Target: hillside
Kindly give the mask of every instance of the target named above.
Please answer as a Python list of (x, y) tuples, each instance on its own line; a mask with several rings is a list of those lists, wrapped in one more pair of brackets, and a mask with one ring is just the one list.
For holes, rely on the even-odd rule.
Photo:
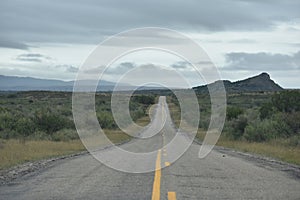
[[(234, 82), (232, 82), (228, 80), (223, 80), (223, 83), (226, 89), (226, 92), (232, 93), (247, 92), (262, 92), (260, 91), (269, 92), (279, 91), (283, 90), (283, 88), (277, 84), (271, 79), (269, 74), (265, 73), (264, 73), (259, 74), (259, 75), (242, 80)], [(200, 86), (192, 88), (197, 92), (202, 93), (208, 92), (207, 91), (207, 85), (202, 85), (204, 86)], [(213, 85), (218, 83), (219, 81), (212, 83), (208, 85)]]

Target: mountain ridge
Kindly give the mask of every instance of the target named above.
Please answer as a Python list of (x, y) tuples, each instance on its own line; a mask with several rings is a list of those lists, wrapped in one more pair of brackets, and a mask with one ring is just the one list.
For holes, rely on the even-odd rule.
[[(73, 89), (74, 81), (65, 81), (54, 79), (45, 79), (29, 77), (8, 76), (0, 75), (0, 90), (5, 91), (24, 91), (39, 90), (60, 91), (73, 91)], [(108, 91), (112, 89), (115, 85), (115, 83), (107, 81), (102, 80), (100, 81), (101, 87), (104, 91)], [(83, 86), (89, 86), (88, 81), (83, 80)]]
[[(272, 92), (285, 90), (271, 79), (269, 74), (265, 72), (261, 73), (261, 74), (241, 80), (233, 82), (232, 82), (228, 80), (222, 80), (227, 93), (228, 92), (230, 93), (247, 92)], [(220, 81), (221, 80), (205, 85), (194, 87), (193, 88), (196, 92), (203, 93), (209, 92), (208, 91), (208, 87), (206, 86), (213, 86), (219, 83)]]

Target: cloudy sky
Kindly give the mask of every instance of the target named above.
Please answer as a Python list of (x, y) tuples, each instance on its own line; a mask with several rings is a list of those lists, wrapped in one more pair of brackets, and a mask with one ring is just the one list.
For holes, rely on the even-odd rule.
[[(149, 1), (133, 0), (129, 1), (119, 0), (29, 0), (25, 1), (17, 0), (1, 0), (0, 5), (0, 75), (27, 76), (52, 79), (71, 80), (75, 78), (78, 69), (95, 47), (102, 41), (110, 36), (129, 29), (145, 27), (161, 27), (176, 30), (195, 40), (206, 52), (219, 70), (222, 78), (234, 81), (264, 72), (268, 72), (275, 81), (286, 88), (300, 88), (300, 1), (296, 0), (215, 0), (211, 1), (191, 0), (184, 1), (180, 0)], [(137, 65), (149, 65), (154, 63), (167, 64), (171, 67), (185, 71), (181, 66), (185, 64), (179, 60), (167, 60), (165, 54), (157, 55), (148, 52), (138, 55), (132, 55), (119, 61), (122, 66), (126, 68)], [(116, 66), (115, 74), (120, 74), (121, 70)], [(194, 80), (193, 85), (201, 84), (201, 81)], [(109, 73), (112, 77), (114, 73), (112, 69)]]

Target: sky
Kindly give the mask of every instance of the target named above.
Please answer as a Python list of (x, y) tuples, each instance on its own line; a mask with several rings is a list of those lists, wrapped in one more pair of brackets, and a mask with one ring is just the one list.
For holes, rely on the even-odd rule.
[[(119, 0), (29, 0), (25, 1), (17, 0), (1, 0), (0, 5), (0, 75), (23, 76), (52, 79), (69, 80), (75, 79), (78, 70), (97, 45), (114, 34), (131, 29), (146, 27), (158, 27), (171, 29), (180, 32), (193, 40), (204, 49), (210, 59), (218, 69), (221, 78), (236, 81), (264, 72), (268, 72), (273, 80), (285, 88), (300, 88), (300, 0), (216, 0), (212, 1), (190, 0), (167, 0), (161, 1), (155, 0), (149, 1), (133, 0), (129, 1)], [(129, 69), (133, 66), (148, 66), (163, 65), (180, 71), (192, 80), (193, 85), (202, 85), (204, 80), (193, 79), (192, 74), (187, 67), (181, 67), (185, 62), (173, 56), (169, 56), (164, 52), (157, 52), (145, 51), (125, 56), (117, 61), (108, 73), (107, 79), (113, 80), (125, 69)]]

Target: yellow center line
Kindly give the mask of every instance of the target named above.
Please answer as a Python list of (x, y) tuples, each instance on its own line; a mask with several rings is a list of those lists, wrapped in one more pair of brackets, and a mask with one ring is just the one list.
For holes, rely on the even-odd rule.
[(156, 162), (156, 168), (154, 180), (152, 194), (152, 200), (160, 200), (160, 192), (161, 176), (161, 150), (158, 150), (158, 152)]
[(168, 200), (176, 200), (176, 193), (174, 192), (168, 192)]
[[(153, 185), (152, 196), (152, 200), (160, 200), (160, 196), (161, 180), (161, 150), (158, 150), (157, 156), (155, 169), (155, 173)], [(176, 200), (176, 193), (174, 192), (168, 192), (168, 200)], [(167, 156), (165, 147), (163, 150), (164, 154), (164, 156)], [(165, 166), (170, 166), (170, 162), (165, 162)], [(163, 138), (162, 136), (163, 142), (163, 147), (164, 145), (164, 134), (162, 134)], [(163, 111), (162, 114), (163, 115), (164, 115)], [(164, 107), (164, 104), (163, 105)]]

